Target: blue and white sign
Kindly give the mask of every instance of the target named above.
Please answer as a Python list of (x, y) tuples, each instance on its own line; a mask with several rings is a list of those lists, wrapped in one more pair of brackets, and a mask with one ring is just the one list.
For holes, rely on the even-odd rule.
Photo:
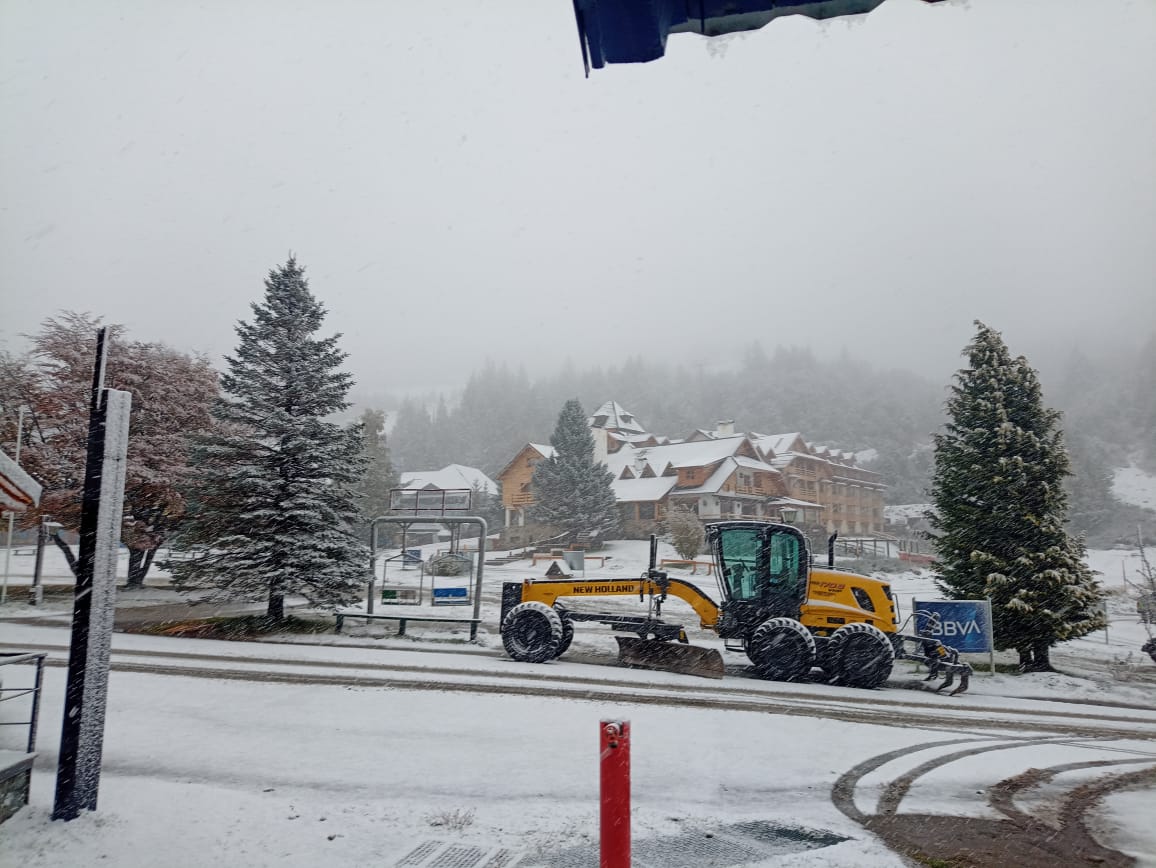
[(925, 635), (938, 640), (944, 644), (964, 653), (986, 653), (994, 650), (992, 628), (990, 602), (986, 600), (946, 601), (923, 601), (913, 600), (913, 607), (916, 617), (916, 630), (919, 635)]

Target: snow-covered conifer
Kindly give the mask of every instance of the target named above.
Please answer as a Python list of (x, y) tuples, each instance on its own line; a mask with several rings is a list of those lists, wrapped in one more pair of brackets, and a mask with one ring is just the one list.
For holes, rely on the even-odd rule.
[(217, 598), (266, 601), (268, 618), (282, 620), (286, 596), (300, 595), (316, 606), (340, 606), (356, 601), (367, 578), (368, 549), (353, 532), (358, 513), (352, 488), (362, 477), (365, 464), (361, 427), (346, 428), (326, 418), (346, 408), (351, 376), (338, 370), (346, 355), (337, 348), (338, 336), (316, 338), (326, 312), (310, 291), (302, 269), (292, 256), (284, 266), (269, 273), (263, 302), (252, 304), (253, 320), (236, 326), (240, 342), (221, 381), (225, 397), (214, 410), (223, 432), (201, 439), (195, 450), (194, 508), (179, 544), (190, 556), (172, 563), (175, 584), (182, 590), (210, 588)]
[(619, 515), (616, 497), (611, 486), (613, 476), (607, 468), (594, 460), (594, 439), (587, 425), (587, 417), (579, 401), (575, 399), (566, 402), (558, 418), (551, 442), (556, 454), (535, 466), (532, 484), (535, 498), (534, 520), (574, 533), (588, 533), (595, 537), (603, 536), (619, 527)]
[(1065, 529), (1068, 504), (1063, 482), (1070, 472), (1058, 412), (1043, 406), (1038, 376), (1023, 357), (1012, 358), (999, 333), (977, 321), (978, 332), (965, 351), (970, 366), (957, 372), (947, 405), (949, 419), (943, 432), (935, 435), (935, 467), (931, 492), (936, 509), (928, 514), (941, 572), (940, 589), (955, 599), (992, 598), (996, 647), (1017, 649), (1024, 670), (1050, 669), (1049, 649), (1058, 642), (1082, 636), (1104, 626), (1100, 612), (1101, 590), (1084, 560), (1084, 543)]
[(380, 410), (368, 409), (361, 414), (359, 427), (362, 438), (362, 451), (366, 461), (365, 471), (354, 488), (357, 497), (360, 519), (357, 524), (358, 537), (366, 540), (369, 524), (373, 518), (386, 515), (390, 508), (390, 491), (398, 485), (398, 477), (393, 467), (385, 431), (385, 412)]

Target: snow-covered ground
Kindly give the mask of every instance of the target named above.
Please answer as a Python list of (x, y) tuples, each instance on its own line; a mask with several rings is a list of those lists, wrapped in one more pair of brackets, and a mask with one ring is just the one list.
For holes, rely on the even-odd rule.
[(933, 508), (934, 505), (930, 503), (920, 503), (916, 504), (906, 504), (888, 505), (884, 507), (884, 514), (886, 521), (894, 523), (901, 520), (905, 521), (911, 518), (919, 518), (923, 516), (925, 512)]
[(1123, 502), (1156, 510), (1156, 475), (1149, 474), (1137, 467), (1132, 466), (1125, 468), (1119, 468), (1114, 471), (1112, 491), (1116, 498)]
[[(689, 708), (651, 707), (603, 701), (344, 686), (282, 684), (117, 672), (112, 675), (100, 811), (69, 824), (49, 822), (55, 745), (62, 699), (62, 669), (49, 669), (44, 705), (46, 720), (32, 806), (4, 825), (0, 841), (0, 864), (29, 866), (114, 865), (392, 865), (423, 839), (453, 839), (536, 855), (597, 840), (598, 722), (604, 718), (628, 718), (633, 726), (633, 825), (636, 839), (694, 832), (702, 835), (743, 820), (770, 820), (834, 832), (851, 840), (809, 855), (799, 854), (773, 864), (901, 865), (883, 846), (836, 811), (826, 795), (832, 781), (864, 746), (885, 751), (911, 741), (910, 732), (874, 726), (851, 738), (852, 724)], [(137, 637), (133, 645), (165, 651), (184, 646), (268, 653), (267, 647)], [(833, 745), (819, 761), (794, 747), (817, 739)], [(47, 628), (21, 627), (19, 636), (63, 639)], [(363, 650), (343, 653), (389, 664), (379, 653)], [(461, 831), (446, 827), (455, 816), (473, 818)], [(332, 653), (325, 649), (298, 649), (309, 655)]]
[[(1147, 740), (1156, 736), (1156, 709), (1107, 709), (1102, 736), (1090, 742), (1020, 743), (1039, 727), (1090, 725), (1094, 707), (1004, 699), (981, 693), (952, 699), (902, 690), (871, 694), (823, 685), (743, 684), (562, 662), (541, 668), (515, 663), (497, 654), (457, 654), (446, 644), (410, 643), (409, 649), (311, 647), (202, 641), (119, 634), (114, 638), (114, 665), (163, 664), (166, 673), (113, 669), (100, 809), (70, 824), (49, 821), (64, 670), (49, 668), (33, 804), (2, 827), (0, 863), (25, 866), (142, 865), (238, 865), (394, 864), (423, 840), (455, 841), (526, 854), (528, 864), (551, 864), (551, 856), (597, 840), (597, 726), (605, 718), (629, 718), (633, 732), (633, 826), (636, 845), (680, 835), (701, 838), (750, 820), (815, 830), (849, 839), (833, 846), (744, 864), (775, 865), (902, 865), (881, 843), (835, 808), (830, 794), (836, 779), (863, 760), (896, 750), (902, 752), (863, 780), (853, 796), (868, 811), (893, 780), (936, 752), (945, 733), (981, 745), (1000, 737), (1013, 749), (945, 768), (919, 781), (906, 810), (981, 816), (987, 809), (974, 796), (1002, 777), (1042, 764), (1156, 757)], [(2, 642), (62, 648), (68, 637), (64, 628), (8, 623)], [(1116, 835), (1133, 843), (1151, 833), (1130, 819), (1126, 800), (1104, 808)], [(536, 684), (536, 696), (494, 690), (523, 682)], [(16, 747), (17, 733), (0, 731), (0, 747)], [(413, 680), (386, 686), (373, 677)]]
[[(748, 863), (762, 865), (902, 865), (881, 842), (835, 808), (832, 785), (858, 763), (890, 751), (903, 752), (862, 779), (853, 799), (868, 812), (898, 776), (948, 749), (930, 747), (944, 738), (1008, 739), (1010, 748), (937, 769), (917, 780), (903, 809), (982, 817), (992, 810), (981, 795), (996, 781), (1032, 767), (1118, 759), (1156, 763), (1156, 717), (1151, 684), (1129, 677), (1146, 663), (1123, 660), (1143, 639), (1122, 595), (1113, 597), (1110, 632), (1060, 646), (1055, 661), (1070, 675), (975, 675), (971, 693), (954, 698), (896, 689), (866, 693), (819, 684), (779, 685), (742, 678), (743, 657), (727, 654), (730, 677), (721, 682), (582, 662), (610, 663), (615, 642), (602, 628), (580, 625), (569, 657), (546, 667), (515, 663), (504, 656), (495, 632), (502, 582), (543, 574), (549, 563), (487, 567), (480, 642), (468, 645), (466, 632), (409, 625), (409, 637), (397, 638), (389, 625), (347, 623), (347, 634), (291, 637), (296, 644), (212, 642), (116, 634), (100, 810), (66, 825), (49, 821), (64, 670), (48, 669), (33, 805), (0, 827), (0, 865), (238, 865), (395, 864), (419, 842), (450, 841), (525, 854), (527, 864), (543, 864), (597, 840), (597, 728), (600, 718), (629, 718), (634, 731), (634, 833), (637, 849), (660, 839), (698, 841), (750, 820), (827, 832), (848, 839), (835, 845)], [(1149, 792), (1115, 794), (1099, 808), (1097, 823), (1105, 839), (1134, 854), (1156, 853), (1152, 830), (1139, 811)], [(67, 606), (46, 607), (40, 625), (15, 622), (36, 613), (20, 600), (0, 608), (0, 646), (65, 648)], [(636, 576), (646, 567), (647, 543), (623, 540), (607, 547), (608, 562), (586, 575)], [(1111, 588), (1135, 571), (1133, 552), (1090, 552), (1090, 561)], [(931, 573), (914, 570), (888, 575), (905, 611), (912, 597), (936, 597)], [(663, 614), (694, 627), (690, 608), (673, 599)], [(0, 727), (0, 748), (16, 746), (18, 727)], [(393, 586), (416, 583), (416, 571), (382, 576)], [(1101, 732), (1095, 741), (1053, 737), (1070, 725), (1073, 733)], [(714, 577), (674, 572), (713, 593)], [(155, 588), (136, 595), (138, 605), (173, 592)], [(1047, 743), (1016, 744), (1034, 732), (1053, 734)], [(692, 642), (719, 645), (712, 635), (692, 630)], [(620, 598), (615, 605), (636, 610), (638, 598)]]

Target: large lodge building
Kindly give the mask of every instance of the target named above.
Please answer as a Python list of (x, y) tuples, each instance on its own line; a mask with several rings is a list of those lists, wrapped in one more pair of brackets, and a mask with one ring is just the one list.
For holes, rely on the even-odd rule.
[[(685, 505), (705, 521), (739, 518), (780, 519), (791, 509), (798, 524), (850, 537), (878, 536), (883, 530), (883, 495), (885, 488), (878, 473), (857, 466), (853, 454), (812, 446), (798, 433), (775, 434), (735, 433), (733, 422), (719, 422), (713, 431), (697, 430), (679, 440), (647, 433), (634, 416), (615, 402), (607, 402), (588, 419), (595, 441), (596, 457), (614, 474), (614, 485), (625, 528), (645, 532), (675, 504)], [(534, 465), (553, 454), (551, 446), (531, 443), (522, 448), (500, 474), (506, 527), (526, 526), (533, 499), (531, 484)]]

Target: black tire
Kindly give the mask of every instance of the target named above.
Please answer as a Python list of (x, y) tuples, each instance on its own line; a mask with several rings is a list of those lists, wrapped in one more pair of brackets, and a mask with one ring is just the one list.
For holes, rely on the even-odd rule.
[(760, 677), (770, 680), (783, 681), (799, 680), (807, 675), (814, 664), (816, 653), (814, 637), (799, 621), (789, 618), (779, 617), (766, 620), (756, 628), (746, 643), (747, 653)]
[(555, 609), (538, 602), (526, 602), (511, 608), (503, 622), (501, 631), (503, 644), (510, 657), (520, 662), (543, 663), (557, 656), (563, 633), (562, 622)]
[(826, 659), (828, 663), (827, 674), (837, 683), (858, 688), (873, 689), (883, 685), (891, 675), (894, 661), (894, 647), (886, 634), (872, 625), (864, 623), (853, 623), (839, 628), (828, 638)]
[(565, 653), (569, 648), (574, 636), (574, 627), (573, 622), (564, 606), (556, 603), (554, 607), (554, 612), (558, 615), (562, 625), (562, 634), (560, 643), (557, 651), (554, 657), (559, 657)]

